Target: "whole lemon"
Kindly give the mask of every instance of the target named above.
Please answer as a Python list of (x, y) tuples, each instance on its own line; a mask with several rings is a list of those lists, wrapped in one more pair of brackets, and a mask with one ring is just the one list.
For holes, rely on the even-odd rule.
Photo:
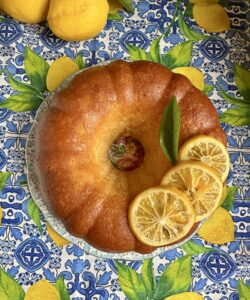
[(107, 0), (50, 0), (50, 6), (48, 16), (48, 20), (49, 26), (53, 33), (60, 38), (69, 41), (73, 41), (89, 39), (97, 35), (104, 27), (107, 21), (109, 6)]
[(49, 0), (0, 0), (0, 8), (6, 13), (12, 17), (20, 21), (28, 23), (38, 23), (43, 21), (46, 20), (49, 7)]

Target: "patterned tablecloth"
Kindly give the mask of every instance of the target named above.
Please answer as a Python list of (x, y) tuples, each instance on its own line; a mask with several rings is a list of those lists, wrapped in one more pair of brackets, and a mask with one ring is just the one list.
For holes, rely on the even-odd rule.
[[(26, 176), (25, 147), (28, 134), (35, 116), (35, 110), (28, 112), (14, 112), (6, 108), (0, 108), (0, 168), (1, 172), (0, 193), (0, 203), (2, 210), (0, 230), (0, 268), (9, 274), (0, 273), (0, 299), (23, 299), (24, 295), (20, 286), (26, 291), (39, 280), (46, 279), (53, 285), (63, 275), (65, 285), (67, 289), (61, 299), (126, 299), (120, 286), (115, 261), (111, 259), (103, 259), (90, 255), (75, 244), (58, 246), (58, 238), (52, 239), (48, 232), (45, 219), (31, 199)], [(16, 93), (9, 83), (6, 70), (16, 79), (29, 83), (30, 78), (24, 68), (25, 45), (49, 63), (63, 55), (75, 59), (78, 54), (82, 55), (85, 66), (91, 66), (107, 60), (129, 59), (127, 44), (149, 51), (151, 43), (165, 32), (173, 17), (176, 2), (164, 0), (136, 0), (134, 15), (122, 11), (122, 21), (108, 21), (105, 28), (96, 38), (81, 42), (66, 42), (55, 37), (45, 24), (31, 25), (20, 23), (8, 17), (1, 18), (0, 27), (0, 69), (5, 71), (0, 74), (0, 101), (4, 101), (11, 95)], [(227, 182), (227, 186), (238, 186), (231, 212), (235, 227), (235, 241), (220, 246), (206, 242), (196, 235), (193, 240), (196, 244), (211, 247), (218, 251), (192, 255), (192, 270), (189, 284), (186, 290), (195, 291), (210, 299), (239, 300), (238, 283), (239, 279), (246, 284), (250, 284), (250, 235), (249, 231), (250, 193), (250, 139), (248, 126), (235, 126), (227, 123), (239, 124), (236, 120), (244, 118), (239, 109), (234, 110), (233, 117), (226, 116), (222, 125), (227, 135), (228, 146), (231, 162), (231, 167)], [(219, 86), (229, 95), (243, 99), (236, 86), (233, 62), (249, 69), (249, 1), (229, 0), (226, 9), (231, 21), (231, 29), (225, 33), (215, 34), (204, 33), (191, 18), (187, 17), (185, 21), (188, 28), (192, 27), (197, 33), (209, 35), (205, 39), (192, 36), (180, 30), (180, 23), (176, 22), (169, 29), (169, 35), (161, 39), (160, 50), (163, 55), (177, 45), (193, 40), (190, 65), (200, 69), (205, 75), (205, 81), (208, 93), (219, 114), (236, 107), (222, 96)], [(153, 276), (159, 283), (159, 278), (169, 264), (186, 254), (183, 248), (176, 248), (153, 258)], [(124, 269), (130, 279), (134, 276), (134, 285), (138, 284), (138, 291), (141, 278), (134, 275), (142, 272), (142, 261), (123, 261), (128, 266), (134, 269), (136, 273)], [(4, 298), (3, 289), (8, 285), (14, 287), (14, 294), (8, 294), (10, 298)], [(42, 299), (51, 299), (46, 293), (46, 289), (41, 289)], [(249, 108), (246, 103), (244, 113), (249, 123)], [(245, 299), (250, 299), (249, 291), (245, 291)], [(130, 299), (147, 299), (141, 295)], [(178, 274), (171, 273), (177, 281)], [(71, 298), (66, 297), (67, 292)]]

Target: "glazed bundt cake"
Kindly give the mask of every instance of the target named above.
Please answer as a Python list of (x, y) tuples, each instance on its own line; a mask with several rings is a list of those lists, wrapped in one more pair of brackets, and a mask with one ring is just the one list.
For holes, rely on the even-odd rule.
[(181, 113), (180, 146), (188, 139), (195, 135), (202, 134), (212, 135), (226, 144), (225, 134), (220, 125), (217, 113), (210, 101), (203, 93), (195, 88), (186, 77), (173, 73), (165, 67), (156, 63), (141, 61), (134, 62), (116, 61), (108, 65), (90, 68), (80, 73), (62, 90), (54, 95), (49, 110), (43, 114), (38, 126), (38, 133), (36, 137), (36, 167), (40, 177), (42, 195), (48, 206), (65, 225), (68, 231), (74, 235), (83, 239), (96, 248), (111, 252), (121, 252), (134, 251), (142, 253), (150, 252), (154, 249), (139, 242), (130, 230), (127, 214), (130, 203), (141, 191), (160, 184), (162, 177), (171, 166), (160, 146), (159, 137), (160, 120), (164, 109), (173, 95), (177, 97)]

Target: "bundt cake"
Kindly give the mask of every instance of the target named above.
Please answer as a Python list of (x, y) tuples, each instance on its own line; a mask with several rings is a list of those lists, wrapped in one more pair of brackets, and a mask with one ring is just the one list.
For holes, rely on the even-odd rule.
[(131, 231), (128, 222), (127, 213), (130, 202), (142, 191), (159, 184), (163, 176), (171, 165), (160, 146), (159, 139), (159, 129), (162, 112), (173, 95), (177, 97), (181, 113), (180, 146), (188, 139), (197, 134), (205, 134), (214, 136), (225, 144), (226, 140), (225, 132), (221, 129), (217, 112), (205, 94), (195, 88), (186, 77), (173, 73), (165, 67), (156, 63), (141, 61), (134, 62), (114, 61), (107, 65), (90, 68), (75, 76), (65, 88), (54, 95), (51, 105), (38, 124), (38, 132), (35, 139), (36, 156), (36, 169), (40, 177), (40, 188), (43, 197), (49, 208), (63, 222), (70, 233), (83, 239), (96, 248), (110, 252), (121, 252), (134, 251), (142, 253), (150, 252), (154, 249), (138, 241)]

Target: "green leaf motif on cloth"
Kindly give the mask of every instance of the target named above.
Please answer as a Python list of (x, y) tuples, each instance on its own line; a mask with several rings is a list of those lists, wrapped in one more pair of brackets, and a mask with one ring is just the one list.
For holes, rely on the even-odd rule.
[(239, 91), (245, 100), (246, 101), (249, 103), (250, 103), (250, 71), (247, 70), (243, 67), (237, 64), (234, 64), (234, 75), (236, 84)]
[(0, 108), (6, 108), (13, 111), (19, 112), (23, 112), (38, 109), (43, 100), (37, 93), (37, 95), (33, 93), (23, 93), (25, 92), (17, 94), (11, 96), (2, 102), (0, 102)]
[(208, 94), (214, 90), (214, 86), (210, 85), (205, 85), (203, 91), (206, 95), (210, 95)]
[(0, 269), (0, 299), (3, 300), (23, 300), (25, 296), (25, 293), (22, 287), (7, 273), (4, 270)]
[(176, 164), (178, 159), (178, 150), (179, 138), (181, 119), (180, 112), (176, 97), (174, 96), (169, 102), (163, 112), (160, 124), (160, 144), (165, 154), (172, 163)]
[(240, 107), (248, 107), (249, 105), (249, 103), (243, 99), (235, 98), (225, 93), (221, 87), (219, 85), (219, 90), (224, 99), (232, 104), (236, 105)]
[(150, 57), (151, 56), (147, 53), (146, 53), (144, 49), (138, 48), (136, 46), (130, 45), (126, 45), (130, 55), (130, 59), (133, 61), (140, 60), (151, 60)]
[(235, 197), (236, 191), (237, 193), (238, 187), (236, 186), (230, 186), (232, 187), (227, 187), (226, 190), (226, 196), (221, 206), (225, 209), (229, 211), (232, 209), (233, 204)]
[(134, 9), (135, 11), (134, 6), (132, 0), (119, 0), (119, 1), (124, 8), (128, 11), (132, 13), (134, 13)]
[(41, 57), (33, 51), (28, 47), (26, 47), (25, 50), (24, 61), (24, 65), (26, 73), (32, 85), (33, 86), (38, 90), (43, 93), (46, 89), (46, 79), (49, 68), (49, 64)]
[(185, 251), (187, 255), (196, 255), (209, 252), (214, 252), (217, 251), (212, 248), (205, 247), (196, 243), (191, 240), (181, 246), (181, 248)]
[(8, 72), (8, 79), (10, 84), (13, 89), (20, 92), (29, 93), (33, 93), (35, 96), (38, 92), (40, 94), (38, 90), (31, 85), (29, 84), (27, 84), (17, 80)]
[(0, 172), (0, 191), (3, 189), (6, 184), (6, 183), (8, 179), (11, 175), (11, 173), (9, 172)]
[(189, 41), (177, 45), (171, 48), (165, 56), (163, 60), (163, 64), (170, 69), (173, 69), (177, 67), (185, 67), (190, 65), (192, 53), (192, 45), (193, 45), (191, 41)]
[(182, 14), (180, 10), (179, 13), (179, 15), (178, 24), (182, 33), (185, 37), (191, 41), (196, 41), (203, 40), (209, 37), (209, 36), (204, 35), (195, 31), (191, 29), (190, 28), (186, 23)]
[(133, 269), (120, 262), (116, 261), (115, 263), (117, 268), (119, 279), (120, 285), (123, 292), (130, 300), (147, 299), (147, 291), (142, 279)]
[(191, 266), (191, 256), (185, 256), (180, 258), (172, 263), (165, 269), (160, 278), (156, 290), (154, 297), (155, 300), (161, 300), (169, 296), (180, 293), (188, 291), (191, 284), (192, 277)]
[(84, 69), (86, 67), (85, 64), (83, 60), (83, 58), (81, 54), (78, 54), (76, 57), (75, 62), (78, 66), (80, 70)]
[(60, 300), (70, 300), (70, 296), (69, 295), (67, 289), (65, 285), (64, 278), (65, 277), (61, 276), (56, 280), (55, 287), (57, 290), (60, 296)]
[(36, 225), (38, 228), (40, 232), (42, 232), (42, 228), (40, 215), (40, 211), (38, 207), (34, 201), (33, 199), (30, 199), (27, 206), (28, 213), (30, 217)]
[(153, 62), (162, 63), (162, 57), (160, 49), (160, 42), (162, 38), (162, 36), (159, 37), (152, 42), (150, 49), (150, 55), (151, 59)]
[(250, 105), (247, 107), (242, 107), (235, 109), (231, 109), (225, 112), (220, 115), (220, 120), (225, 123), (235, 126), (245, 126), (250, 124)]
[(153, 272), (153, 264), (152, 259), (146, 259), (148, 260), (144, 260), (142, 267), (142, 277), (147, 293), (148, 299), (153, 299), (153, 296), (155, 292), (156, 287), (156, 283), (155, 278)]
[(114, 12), (116, 11), (112, 12), (109, 12), (108, 16), (108, 20), (112, 21), (112, 20), (116, 21), (120, 21), (122, 20), (122, 16), (120, 15), (119, 11)]
[(250, 286), (245, 284), (243, 281), (238, 281), (238, 286), (239, 296), (239, 300), (249, 300), (250, 298)]

